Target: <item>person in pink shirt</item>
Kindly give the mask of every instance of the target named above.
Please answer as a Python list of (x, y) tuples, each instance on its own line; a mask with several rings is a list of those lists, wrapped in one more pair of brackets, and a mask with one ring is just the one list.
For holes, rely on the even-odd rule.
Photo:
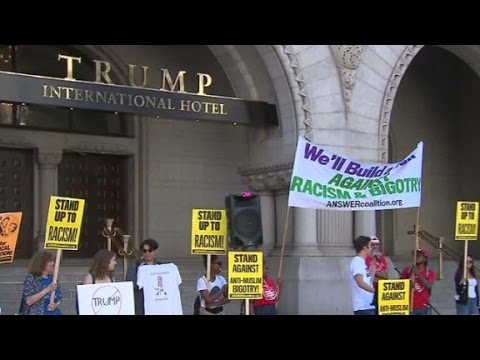
[(257, 299), (250, 302), (250, 311), (251, 315), (277, 315), (277, 303), (279, 299), (283, 286), (281, 279), (278, 279), (277, 284), (269, 275), (269, 269), (268, 265), (264, 260), (263, 269), (263, 294), (261, 299)]

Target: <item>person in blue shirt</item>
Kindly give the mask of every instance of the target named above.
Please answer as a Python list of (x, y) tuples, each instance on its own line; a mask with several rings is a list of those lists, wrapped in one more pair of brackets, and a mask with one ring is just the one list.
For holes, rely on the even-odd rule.
[[(59, 285), (53, 282), (53, 275), (55, 264), (55, 259), (52, 253), (45, 251), (40, 251), (33, 256), (30, 263), (28, 274), (25, 276), (23, 294), (20, 313), (24, 315), (62, 315), (59, 308), (61, 304), (62, 295)], [(50, 304), (51, 291), (55, 291), (54, 303)]]

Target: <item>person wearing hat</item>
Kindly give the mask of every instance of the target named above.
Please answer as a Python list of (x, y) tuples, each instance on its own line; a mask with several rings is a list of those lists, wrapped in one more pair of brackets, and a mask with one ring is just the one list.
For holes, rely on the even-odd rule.
[(376, 309), (376, 314), (378, 314), (378, 281), (384, 279), (388, 279), (388, 262), (385, 256), (381, 253), (380, 248), (380, 242), (379, 238), (375, 236), (371, 236), (371, 255), (366, 258), (366, 267), (375, 269), (375, 276), (373, 279), (373, 285), (375, 292), (373, 304), (375, 305)]
[(371, 240), (371, 256), (367, 257), (366, 264), (368, 268), (372, 267), (372, 262), (375, 269), (375, 273), (374, 286), (376, 289), (377, 283), (378, 285), (378, 280), (384, 279), (388, 279), (388, 262), (385, 256), (381, 253), (380, 248), (380, 241), (378, 237), (372, 235)]
[(411, 310), (411, 315), (428, 315), (430, 311), (430, 305), (431, 291), (437, 275), (433, 269), (428, 268), (428, 253), (422, 249), (417, 249), (415, 266), (406, 266), (401, 273), (401, 279), (411, 279), (411, 285), (414, 289), (413, 296), (413, 307)]

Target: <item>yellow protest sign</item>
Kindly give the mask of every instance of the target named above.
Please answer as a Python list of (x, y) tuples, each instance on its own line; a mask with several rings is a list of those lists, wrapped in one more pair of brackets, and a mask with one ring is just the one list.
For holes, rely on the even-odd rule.
[(18, 212), (14, 213), (4, 213), (0, 214), (0, 263), (9, 263), (13, 262), (16, 246), (19, 234), (22, 217), (22, 212)]
[(219, 255), (225, 255), (227, 250), (227, 227), (226, 210), (200, 209), (193, 209), (192, 214), (192, 227), (191, 250), (191, 254), (202, 255), (212, 254)]
[(379, 315), (409, 315), (410, 311), (410, 279), (404, 279), (400, 280), (394, 279), (396, 280), (380, 280), (378, 283), (378, 311)]
[(229, 252), (228, 275), (229, 299), (261, 299), (263, 292), (263, 252)]
[(474, 202), (458, 201), (457, 204), (456, 218), (455, 237), (456, 240), (477, 240), (478, 232), (479, 203), (480, 202)]
[(80, 199), (63, 197), (51, 196), (48, 214), (45, 244), (45, 249), (53, 249), (78, 250), (82, 222), (85, 202), (85, 199)]

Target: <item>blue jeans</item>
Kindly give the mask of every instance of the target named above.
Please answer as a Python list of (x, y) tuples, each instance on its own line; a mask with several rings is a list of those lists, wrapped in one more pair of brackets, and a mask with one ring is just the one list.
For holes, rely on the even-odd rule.
[(457, 311), (457, 315), (478, 315), (477, 300), (476, 298), (469, 298), (467, 304), (461, 304), (457, 303), (456, 306)]
[(271, 304), (269, 305), (265, 305), (257, 307), (254, 308), (255, 314), (256, 315), (277, 315), (277, 311), (276, 306), (275, 304)]
[(425, 307), (423, 308), (415, 309), (411, 311), (410, 315), (431, 315), (431, 309), (429, 307)]
[(354, 315), (375, 315), (375, 310), (374, 308), (372, 309), (360, 310), (354, 311)]

